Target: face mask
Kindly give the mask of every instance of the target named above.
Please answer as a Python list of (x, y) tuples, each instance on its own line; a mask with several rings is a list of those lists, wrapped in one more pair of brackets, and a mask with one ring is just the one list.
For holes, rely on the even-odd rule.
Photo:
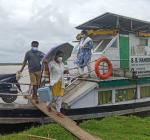
[(32, 47), (32, 50), (37, 51), (39, 49), (36, 47)]
[(63, 58), (62, 57), (58, 57), (57, 60), (58, 62), (62, 62)]

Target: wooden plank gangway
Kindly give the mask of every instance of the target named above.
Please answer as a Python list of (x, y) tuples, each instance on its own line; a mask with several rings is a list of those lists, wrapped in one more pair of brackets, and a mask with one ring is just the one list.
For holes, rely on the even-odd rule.
[(32, 99), (31, 96), (26, 96), (25, 98), (29, 99), (36, 108), (37, 108), (48, 116), (52, 119), (57, 123), (59, 124), (70, 132), (81, 140), (102, 140), (102, 139), (95, 137), (82, 129), (77, 125), (75, 121), (71, 120), (69, 117), (65, 116), (63, 118), (58, 116), (57, 116), (56, 112), (52, 107), (52, 111), (50, 112), (48, 112), (46, 105), (46, 103), (40, 101), (38, 102), (40, 103), (36, 104), (35, 100)]

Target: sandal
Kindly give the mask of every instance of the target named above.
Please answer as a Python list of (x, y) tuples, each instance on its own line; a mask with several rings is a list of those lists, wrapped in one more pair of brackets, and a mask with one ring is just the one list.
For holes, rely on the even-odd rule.
[(36, 101), (35, 102), (37, 105), (39, 103), (38, 98), (38, 96), (36, 94), (32, 94), (32, 99)]
[(52, 110), (50, 106), (47, 106), (48, 113), (49, 112), (53, 111)]
[(62, 118), (64, 118), (64, 116), (61, 112), (57, 112), (56, 115)]

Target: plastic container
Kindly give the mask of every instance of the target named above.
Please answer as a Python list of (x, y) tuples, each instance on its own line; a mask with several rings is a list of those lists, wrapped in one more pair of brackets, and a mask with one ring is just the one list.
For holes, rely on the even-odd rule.
[(38, 89), (37, 92), (39, 96), (41, 101), (46, 102), (51, 102), (52, 100), (52, 94), (50, 88), (51, 87), (42, 87)]

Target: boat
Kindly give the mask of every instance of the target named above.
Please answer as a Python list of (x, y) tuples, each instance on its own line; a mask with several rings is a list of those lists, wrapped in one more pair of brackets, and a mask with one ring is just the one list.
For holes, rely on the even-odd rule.
[[(93, 69), (91, 74), (91, 78), (76, 78), (77, 70), (74, 65), (73, 60), (75, 60), (77, 50), (75, 46), (72, 56), (68, 59), (67, 66), (73, 70), (70, 74), (71, 79), (68, 83), (65, 90), (65, 94), (63, 100), (62, 108), (62, 112), (70, 117), (75, 120), (91, 119), (96, 118), (115, 115), (123, 115), (141, 113), (150, 113), (150, 45), (150, 22), (145, 21), (111, 13), (106, 13), (76, 27), (76, 28), (80, 30), (87, 30), (89, 35), (93, 40), (94, 46), (91, 63)], [(31, 104), (19, 106), (12, 104), (8, 104), (4, 105), (0, 105), (0, 123), (20, 123), (33, 122), (44, 123), (52, 121), (48, 118), (41, 112), (34, 108)], [(112, 71), (111, 75), (107, 75), (107, 78), (100, 78), (95, 72), (96, 64), (101, 58), (105, 58), (112, 63)], [(101, 65), (102, 69), (98, 71), (104, 76), (109, 70), (108, 63)], [(107, 71), (104, 67), (108, 67)]]

